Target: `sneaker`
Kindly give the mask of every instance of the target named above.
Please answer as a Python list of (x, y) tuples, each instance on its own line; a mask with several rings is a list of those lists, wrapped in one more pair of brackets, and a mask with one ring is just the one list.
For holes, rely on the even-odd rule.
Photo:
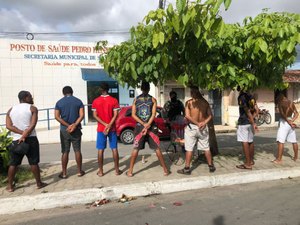
[(211, 173), (215, 172), (216, 169), (214, 165), (213, 164), (208, 166), (209, 168), (209, 172)]

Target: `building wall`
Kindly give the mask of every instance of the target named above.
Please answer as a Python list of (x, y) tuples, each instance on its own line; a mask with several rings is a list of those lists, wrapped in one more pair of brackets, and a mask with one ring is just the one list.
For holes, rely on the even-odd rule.
[[(238, 105), (237, 98), (239, 94), (237, 91), (229, 90), (225, 91), (224, 90), (223, 100), (224, 104), (225, 114), (223, 114), (223, 119), (225, 124), (227, 124), (231, 126), (236, 126), (237, 124), (238, 119), (239, 115), (239, 109)], [(275, 110), (274, 95), (274, 91), (267, 89), (258, 89), (251, 93), (257, 96), (257, 104), (259, 108), (263, 109), (267, 109), (271, 115), (272, 119), (271, 123), (275, 123)]]
[[(22, 90), (28, 90), (33, 94), (35, 105), (40, 109), (49, 108), (53, 108), (57, 100), (62, 98), (62, 88), (67, 85), (71, 86), (74, 91), (74, 95), (82, 100), (84, 104), (87, 104), (87, 83), (82, 79), (81, 68), (96, 69), (101, 69), (98, 58), (101, 53), (95, 50), (96, 43), (90, 42), (74, 42), (22, 40), (10, 39), (0, 39), (0, 113), (5, 113), (13, 105), (18, 103), (17, 94)], [(133, 98), (130, 98), (128, 88), (119, 86), (120, 105), (132, 104)], [(40, 119), (47, 118), (47, 112), (43, 111), (38, 114)], [(5, 116), (0, 115), (0, 124), (4, 124)], [(38, 126), (44, 127), (48, 123), (39, 122)], [(57, 125), (57, 121), (52, 121), (50, 125)], [(53, 117), (53, 110), (51, 110), (49, 115)]]

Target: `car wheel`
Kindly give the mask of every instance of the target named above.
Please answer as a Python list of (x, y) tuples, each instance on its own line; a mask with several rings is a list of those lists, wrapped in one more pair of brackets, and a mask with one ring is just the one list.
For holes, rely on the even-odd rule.
[(121, 142), (125, 144), (132, 144), (134, 139), (134, 135), (133, 130), (129, 129), (126, 129), (122, 131), (120, 137)]

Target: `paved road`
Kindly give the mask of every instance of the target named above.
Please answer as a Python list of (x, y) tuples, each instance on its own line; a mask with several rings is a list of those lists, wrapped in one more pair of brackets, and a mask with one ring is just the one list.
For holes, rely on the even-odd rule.
[[(61, 157), (60, 148), (60, 144), (45, 144), (41, 145), (41, 163), (47, 163), (51, 162), (60, 161), (60, 155)], [(224, 147), (230, 147), (241, 146), (236, 140), (236, 133), (226, 133), (224, 134), (217, 134), (218, 145), (220, 149)], [(276, 133), (277, 131), (273, 129), (268, 131), (262, 131), (257, 134), (255, 138), (255, 144), (265, 144), (272, 143), (276, 142)], [(93, 159), (97, 157), (97, 152), (95, 146), (95, 142), (83, 142), (82, 147), (83, 159)], [(132, 149), (132, 145), (125, 145), (119, 142), (119, 152), (121, 157), (130, 154)], [(148, 154), (153, 152), (147, 148), (140, 153), (142, 154)], [(111, 153), (108, 148), (105, 152), (105, 157), (111, 157)], [(74, 155), (72, 151), (70, 154), (70, 160), (74, 160)], [(26, 160), (23, 161), (26, 163)]]
[[(202, 224), (209, 225), (238, 225), (242, 224), (249, 225), (300, 225), (299, 205), (300, 197), (299, 187), (300, 183), (300, 178), (295, 179), (288, 179), (269, 182), (257, 183), (214, 188), (166, 195), (153, 196), (145, 198), (139, 198), (126, 204), (114, 202), (95, 208), (89, 208), (90, 204), (87, 206), (79, 205), (62, 208), (33, 211), (24, 213), (20, 213), (13, 216), (0, 216), (1, 224), (6, 225), (10, 224), (21, 225), (35, 225), (42, 224), (46, 225), (71, 224), (76, 225), (87, 224), (85, 225), (100, 224), (147, 225), (185, 225), (183, 224), (196, 225)], [(175, 207), (174, 203), (183, 204)]]

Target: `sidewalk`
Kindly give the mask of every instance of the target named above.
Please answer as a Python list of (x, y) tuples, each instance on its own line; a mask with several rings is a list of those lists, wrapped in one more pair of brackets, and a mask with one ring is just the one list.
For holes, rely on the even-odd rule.
[[(174, 166), (165, 154), (165, 160), (172, 172), (169, 176), (163, 176), (163, 171), (158, 162), (155, 154), (145, 154), (146, 163), (141, 163), (141, 155), (137, 160), (134, 170), (134, 177), (127, 177), (125, 173), (128, 169), (130, 157), (128, 154), (120, 159), (120, 168), (124, 173), (119, 176), (114, 175), (113, 162), (108, 153), (104, 167), (105, 175), (99, 178), (96, 174), (98, 166), (96, 159), (83, 160), (83, 168), (87, 173), (82, 177), (76, 177), (76, 162), (70, 161), (68, 167), (68, 173), (69, 177), (65, 179), (58, 178), (61, 168), (60, 163), (52, 164), (54, 163), (41, 164), (43, 182), (50, 184), (43, 189), (37, 190), (34, 179), (22, 184), (18, 184), (15, 192), (11, 193), (7, 192), (4, 187), (0, 189), (0, 214), (7, 214), (32, 210), (59, 207), (76, 204), (82, 204), (91, 203), (97, 200), (105, 198), (115, 199), (120, 198), (123, 193), (129, 196), (142, 196), (175, 192), (195, 189), (246, 183), (296, 177), (300, 175), (300, 161), (295, 162), (290, 159), (293, 154), (292, 145), (288, 144), (285, 145), (284, 162), (280, 165), (270, 162), (274, 157), (277, 147), (276, 143), (272, 144), (263, 144), (255, 146), (255, 164), (252, 170), (241, 170), (234, 167), (242, 162), (242, 147), (229, 147), (220, 149), (220, 154), (214, 158), (214, 162), (217, 169), (215, 173), (209, 173), (207, 164), (201, 162), (197, 160), (193, 163), (193, 170), (190, 176), (177, 174), (176, 171), (184, 166)], [(229, 132), (229, 131), (224, 128), (223, 132)]]

